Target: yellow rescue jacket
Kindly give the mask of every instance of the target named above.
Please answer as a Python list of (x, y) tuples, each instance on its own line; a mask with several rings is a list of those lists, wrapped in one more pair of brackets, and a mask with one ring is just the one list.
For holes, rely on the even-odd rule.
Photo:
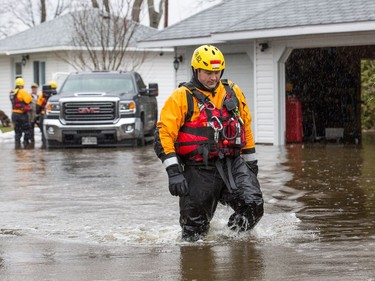
[[(157, 125), (158, 134), (156, 136), (156, 142), (160, 142), (161, 147), (161, 151), (156, 152), (163, 162), (170, 155), (176, 155), (175, 145), (180, 129), (185, 123), (189, 108), (186, 91), (191, 94), (193, 93), (185, 87), (178, 87), (171, 95), (164, 104), (160, 114), (160, 119)], [(251, 128), (252, 117), (244, 95), (239, 87), (234, 84), (233, 88), (232, 88), (239, 102), (238, 108), (239, 110), (240, 116), (244, 123), (246, 143), (244, 147), (242, 147), (242, 151), (248, 151), (248, 153), (255, 153), (255, 147), (253, 135)], [(199, 90), (199, 91), (209, 98), (212, 103), (216, 108), (221, 109), (223, 105), (224, 96), (227, 94), (226, 89), (221, 81), (213, 96), (211, 92)], [(194, 110), (189, 121), (195, 121), (200, 115), (200, 110), (198, 105), (197, 98), (192, 98)], [(233, 84), (229, 80), (228, 84)]]
[(48, 100), (48, 99), (44, 97), (43, 92), (39, 94), (38, 97), (36, 105), (36, 110), (37, 114), (45, 115), (43, 114), (45, 114), (45, 110), (46, 104)]
[(12, 107), (12, 111), (16, 113), (24, 113), (32, 110), (31, 104), (33, 100), (31, 94), (28, 93), (25, 89), (21, 88), (18, 88), (11, 91), (10, 96), (11, 94)]

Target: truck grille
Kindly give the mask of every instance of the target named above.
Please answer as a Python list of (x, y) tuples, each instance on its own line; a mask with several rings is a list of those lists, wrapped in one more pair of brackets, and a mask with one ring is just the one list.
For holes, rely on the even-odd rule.
[(103, 102), (99, 102), (97, 101), (93, 102), (89, 102), (65, 102), (63, 105), (63, 118), (68, 122), (78, 122), (101, 121), (112, 121), (116, 119), (116, 102), (107, 101)]

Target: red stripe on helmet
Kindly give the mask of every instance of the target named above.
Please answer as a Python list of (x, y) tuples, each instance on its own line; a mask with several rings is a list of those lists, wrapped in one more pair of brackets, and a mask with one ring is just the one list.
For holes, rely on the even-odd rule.
[(221, 64), (221, 60), (212, 60), (211, 59), (210, 64)]

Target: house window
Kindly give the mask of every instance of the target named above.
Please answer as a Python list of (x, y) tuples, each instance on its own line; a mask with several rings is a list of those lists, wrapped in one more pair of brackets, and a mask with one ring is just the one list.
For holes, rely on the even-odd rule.
[(46, 83), (45, 66), (45, 62), (39, 61), (34, 61), (33, 64), (33, 72), (34, 78), (33, 82), (37, 83), (40, 85), (42, 85)]
[(20, 62), (15, 62), (15, 78), (23, 77), (22, 76), (22, 63)]

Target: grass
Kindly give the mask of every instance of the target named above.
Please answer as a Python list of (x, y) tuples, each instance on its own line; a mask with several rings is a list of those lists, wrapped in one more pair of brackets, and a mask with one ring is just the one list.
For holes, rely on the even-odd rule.
[(1, 129), (2, 133), (4, 133), (8, 132), (13, 131), (13, 127), (12, 126), (6, 127), (2, 127), (4, 126), (0, 125), (0, 131)]

